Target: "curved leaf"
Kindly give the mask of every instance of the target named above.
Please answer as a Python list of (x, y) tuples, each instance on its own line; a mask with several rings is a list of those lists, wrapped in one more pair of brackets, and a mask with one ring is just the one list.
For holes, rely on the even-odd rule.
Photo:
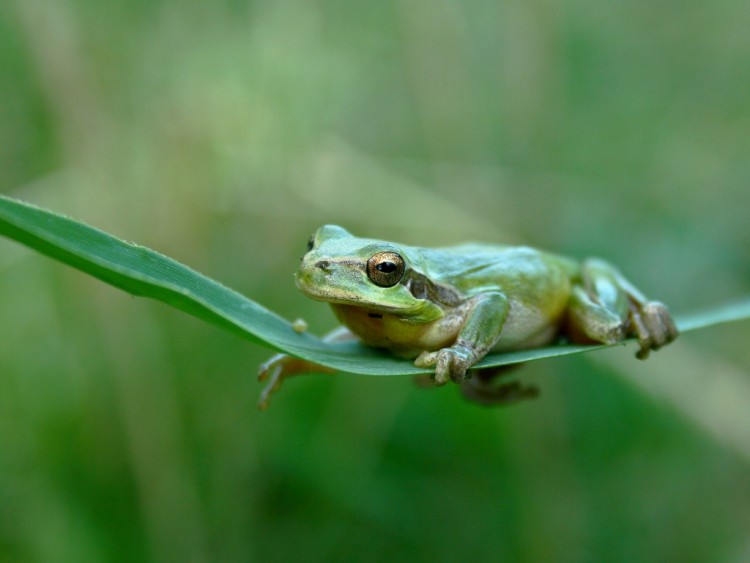
[[(397, 359), (356, 343), (330, 344), (307, 333), (296, 333), (287, 321), (255, 302), (174, 260), (142, 246), (124, 241), (80, 222), (17, 200), (0, 195), (0, 233), (48, 256), (69, 265), (134, 295), (153, 298), (255, 342), (313, 362), (343, 371), (366, 375), (397, 375), (427, 373), (431, 370), (415, 368), (411, 362)], [(567, 345), (548, 347), (510, 353), (488, 355), (477, 367), (491, 367), (585, 352), (608, 347), (604, 345)], [(750, 318), (750, 298), (737, 303), (697, 314), (678, 317), (677, 323), (681, 331), (695, 330), (716, 324)]]

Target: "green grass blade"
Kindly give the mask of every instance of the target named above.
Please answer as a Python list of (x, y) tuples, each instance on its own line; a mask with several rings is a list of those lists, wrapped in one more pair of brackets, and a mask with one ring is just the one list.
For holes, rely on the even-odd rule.
[[(735, 302), (696, 313), (677, 315), (675, 321), (681, 333), (702, 329), (715, 325), (743, 320), (750, 320), (750, 297)], [(616, 344), (608, 345), (602, 344), (600, 345), (572, 345), (554, 346), (511, 353), (497, 354), (488, 355), (478, 366), (483, 367), (489, 367), (580, 353), (616, 346), (620, 346), (624, 344)]]
[(127, 242), (77, 221), (4, 196), (0, 196), (0, 233), (34, 249), (134, 295), (148, 297), (164, 302), (197, 317), (230, 330), (253, 341), (289, 352), (306, 356), (311, 351), (321, 348), (320, 340), (310, 335), (295, 333), (286, 321), (253, 301), (196, 272), (174, 260), (142, 246)]
[[(71, 266), (134, 295), (156, 299), (257, 343), (343, 371), (366, 375), (397, 375), (426, 373), (430, 370), (415, 368), (410, 362), (396, 359), (356, 343), (330, 345), (307, 333), (300, 334), (294, 331), (288, 322), (255, 302), (174, 260), (142, 246), (124, 241), (88, 225), (17, 200), (0, 195), (0, 233), (48, 256)], [(722, 323), (750, 318), (750, 299), (701, 313), (677, 318), (678, 327), (684, 332)], [(567, 345), (487, 356), (479, 367), (498, 366), (590, 351), (607, 347), (606, 345), (582, 346)]]
[(680, 315), (677, 320), (678, 327), (682, 332), (686, 332), (706, 328), (718, 324), (733, 322), (750, 319), (750, 298), (745, 299), (721, 306), (713, 307), (704, 311), (690, 314)]

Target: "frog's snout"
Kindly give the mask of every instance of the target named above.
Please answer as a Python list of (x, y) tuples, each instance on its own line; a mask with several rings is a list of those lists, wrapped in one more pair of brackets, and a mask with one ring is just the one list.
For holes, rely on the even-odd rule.
[(326, 281), (333, 269), (332, 263), (328, 260), (319, 260), (317, 261), (303, 262), (296, 274), (295, 279), (297, 287), (305, 293), (309, 295), (317, 294), (317, 289), (326, 285)]

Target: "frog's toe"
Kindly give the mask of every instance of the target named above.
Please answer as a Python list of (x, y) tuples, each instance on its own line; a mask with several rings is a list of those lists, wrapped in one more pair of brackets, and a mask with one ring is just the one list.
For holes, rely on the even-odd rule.
[(654, 346), (655, 350), (675, 340), (679, 333), (675, 323), (665, 305), (659, 302), (653, 301), (646, 304), (643, 309), (641, 315), (653, 338)]
[(436, 365), (438, 352), (436, 351), (423, 351), (414, 361), (414, 365), (419, 368), (428, 368)]
[(259, 373), (259, 381), (270, 380), (261, 392), (258, 403), (259, 410), (265, 411), (268, 407), (271, 395), (279, 390), (283, 382), (283, 365), (277, 364)]
[(263, 382), (269, 379), (269, 378), (276, 368), (282, 365), (286, 356), (282, 354), (277, 354), (264, 363), (259, 367), (257, 378), (258, 382)]
[(264, 363), (259, 368), (257, 378), (259, 382), (268, 382), (262, 391), (259, 398), (258, 407), (261, 410), (267, 410), (271, 395), (280, 389), (285, 375), (285, 366), (294, 361), (290, 357), (284, 354), (277, 354)]
[(634, 330), (639, 342), (640, 348), (636, 355), (640, 359), (646, 359), (651, 351), (655, 351), (674, 340), (678, 336), (679, 332), (668, 310), (664, 304), (656, 301), (652, 301), (645, 304), (633, 313), (632, 319), (634, 324)]
[(435, 370), (434, 379), (436, 385), (441, 386), (446, 384), (452, 378), (453, 366), (453, 357), (449, 349), (442, 349), (436, 353)]
[(416, 367), (424, 368), (435, 366), (434, 383), (439, 386), (445, 385), (450, 380), (460, 384), (466, 377), (466, 372), (471, 364), (471, 357), (470, 350), (466, 349), (462, 346), (454, 346), (431, 352), (424, 352), (416, 359), (414, 363)]
[[(438, 365), (438, 357), (439, 351), (424, 351), (414, 360), (414, 365), (419, 368), (430, 368)], [(428, 377), (431, 379), (433, 385), (441, 386), (447, 383), (447, 378), (444, 378), (438, 374), (438, 370), (436, 368), (436, 372)]]
[(441, 382), (446, 382), (450, 379), (456, 383), (462, 383), (466, 378), (466, 372), (472, 363), (473, 357), (471, 350), (465, 346), (459, 345), (454, 345), (453, 347), (441, 350), (438, 354), (438, 358), (436, 368), (436, 383), (439, 376)]

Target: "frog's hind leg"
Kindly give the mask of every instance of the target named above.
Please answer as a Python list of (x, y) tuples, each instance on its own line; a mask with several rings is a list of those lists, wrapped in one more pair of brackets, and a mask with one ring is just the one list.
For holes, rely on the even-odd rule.
[(572, 341), (592, 341), (606, 343), (616, 343), (631, 335), (637, 336), (640, 347), (637, 357), (642, 360), (648, 357), (650, 351), (658, 349), (677, 338), (678, 331), (667, 308), (660, 302), (647, 300), (644, 295), (627, 280), (616, 268), (601, 260), (589, 259), (582, 266), (580, 283), (573, 286), (568, 310), (567, 329), (568, 335)]
[[(311, 373), (335, 373), (337, 370), (284, 354), (277, 354), (260, 366), (258, 374), (258, 381), (267, 383), (259, 396), (258, 407), (261, 411), (268, 408), (271, 396), (279, 391), (285, 380), (293, 376)], [(323, 337), (325, 342), (342, 342), (356, 338), (346, 327), (340, 326)]]
[(539, 395), (539, 390), (535, 386), (524, 385), (517, 381), (505, 382), (495, 381), (522, 364), (515, 364), (506, 366), (470, 371), (471, 377), (461, 383), (460, 388), (463, 395), (466, 399), (488, 406), (509, 405), (525, 400), (535, 398)]

